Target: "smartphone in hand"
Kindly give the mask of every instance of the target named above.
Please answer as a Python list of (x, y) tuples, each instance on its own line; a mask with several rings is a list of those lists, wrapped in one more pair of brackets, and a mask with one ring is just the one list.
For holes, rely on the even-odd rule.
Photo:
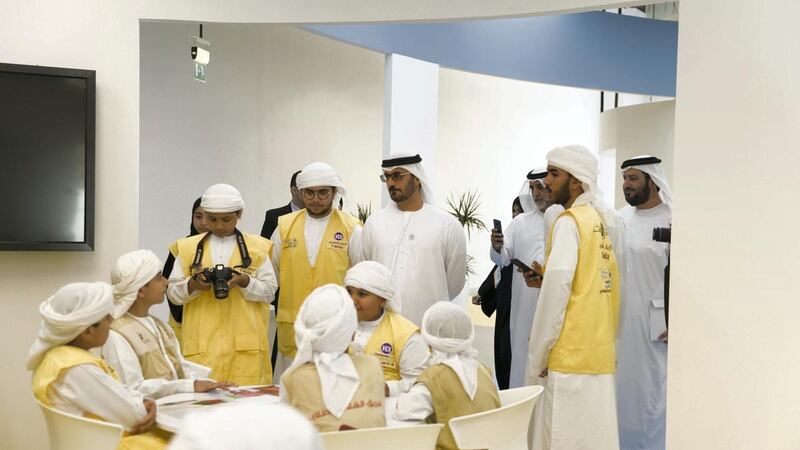
[(494, 230), (502, 233), (502, 225), (500, 220), (496, 219), (494, 219), (493, 222)]
[(510, 260), (514, 265), (521, 269), (525, 272), (533, 272), (533, 269), (528, 266), (519, 260), (515, 258), (514, 258)]

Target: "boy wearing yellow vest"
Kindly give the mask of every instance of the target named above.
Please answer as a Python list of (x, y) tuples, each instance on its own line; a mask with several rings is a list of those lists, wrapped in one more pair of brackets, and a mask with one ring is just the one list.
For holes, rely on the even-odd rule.
[(600, 450), (619, 449), (615, 392), (615, 343), (619, 318), (620, 290), (618, 259), (623, 253), (622, 233), (625, 228), (620, 216), (602, 203), (597, 194), (596, 180), (598, 171), (597, 159), (582, 146), (568, 146), (555, 149), (548, 153), (548, 173), (544, 182), (551, 201), (565, 207), (553, 225), (547, 247), (544, 274), (530, 337), (527, 384), (542, 384), (546, 389), (536, 409), (534, 424), (534, 449), (569, 449), (590, 448)]
[(101, 359), (92, 354), (89, 350), (103, 345), (108, 336), (112, 320), (113, 298), (111, 286), (106, 283), (74, 283), (64, 286), (40, 305), (39, 310), (42, 320), (37, 339), (31, 347), (26, 364), (27, 369), (33, 371), (32, 388), (35, 397), (43, 404), (67, 413), (120, 424), (127, 431), (118, 448), (160, 449), (166, 447), (166, 436), (149, 431), (155, 425), (156, 404), (141, 393), (127, 387), (119, 381), (115, 372)]
[(442, 301), (434, 304), (425, 313), (422, 320), (422, 335), (432, 350), (431, 364), (419, 377), (415, 385), (405, 394), (401, 394), (398, 398), (396, 409), (393, 414), (395, 419), (406, 421), (419, 421), (424, 420), (430, 423), (446, 424), (437, 441), (437, 450), (458, 450), (448, 423), (452, 418), (486, 411), (500, 407), (499, 396), (494, 379), (488, 368), (475, 359), (477, 352), (472, 346), (474, 331), (472, 321), (468, 313), (462, 307), (450, 302)]
[(394, 300), (394, 291), (391, 272), (382, 264), (372, 261), (362, 261), (351, 268), (345, 276), (344, 285), (353, 300), (358, 319), (358, 327), (350, 348), (354, 353), (361, 352), (376, 357), (381, 363), (386, 384), (385, 390), (386, 396), (395, 396), (408, 391), (428, 364), (430, 352), (420, 333), (418, 327), (399, 313), (399, 309)]
[(294, 333), (294, 323), (298, 312), (305, 299), (313, 289), (328, 283), (342, 284), (346, 271), (361, 257), (358, 245), (361, 228), (359, 221), (349, 214), (333, 207), (347, 193), (339, 176), (329, 164), (316, 162), (303, 168), (297, 178), (297, 185), (303, 197), (305, 208), (279, 217), (277, 229), (273, 233), (271, 239), (274, 244), (271, 261), (279, 274), (280, 296), (276, 317), (277, 323), (277, 339), (279, 354), (276, 361), (275, 378), (279, 379), (281, 374), (291, 363), (296, 351)]
[(101, 349), (101, 354), (106, 361), (117, 373), (125, 384), (153, 398), (158, 398), (180, 392), (205, 392), (213, 389), (227, 387), (228, 383), (218, 383), (214, 381), (201, 379), (209, 373), (211, 369), (186, 361), (182, 356), (179, 344), (172, 329), (159, 319), (148, 314), (150, 306), (163, 303), (167, 280), (160, 273), (160, 260), (151, 250), (138, 250), (121, 255), (112, 269), (111, 277), (115, 303), (115, 309), (112, 313), (115, 319), (111, 326), (109, 337)]
[(353, 302), (343, 287), (328, 283), (314, 290), (301, 307), (294, 325), (297, 350), (293, 363), (282, 376), (280, 394), (282, 400), (296, 408), (322, 432), (385, 426), (384, 382), (380, 364), (375, 358), (362, 354), (348, 354), (347, 349), (357, 325), (357, 318)]
[(263, 385), (273, 382), (268, 341), (269, 304), (274, 297), (277, 284), (270, 257), (272, 243), (257, 235), (239, 232), (237, 225), (245, 206), (239, 191), (227, 184), (217, 184), (209, 188), (202, 196), (201, 206), (205, 212), (209, 232), (181, 239), (171, 245), (170, 251), (175, 257), (175, 264), (169, 279), (167, 297), (172, 303), (184, 305), (181, 342), (183, 353), (187, 360), (212, 368), (211, 377), (242, 385)]

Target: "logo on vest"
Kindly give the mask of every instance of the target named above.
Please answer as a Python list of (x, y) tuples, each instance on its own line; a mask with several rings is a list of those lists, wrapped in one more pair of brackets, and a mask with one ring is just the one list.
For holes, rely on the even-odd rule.
[(343, 233), (339, 232), (336, 232), (334, 235), (334, 239), (338, 241), (339, 241), (343, 240), (344, 236)]
[(392, 353), (392, 349), (393, 349), (392, 345), (390, 343), (386, 342), (381, 345), (380, 349), (382, 353), (388, 355)]

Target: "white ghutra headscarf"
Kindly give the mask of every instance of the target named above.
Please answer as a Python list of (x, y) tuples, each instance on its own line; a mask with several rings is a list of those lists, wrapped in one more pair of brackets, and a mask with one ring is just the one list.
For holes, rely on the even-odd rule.
[(383, 170), (390, 171), (395, 168), (402, 168), (414, 175), (420, 182), (421, 197), (423, 202), (433, 205), (434, 201), (432, 186), (422, 165), (422, 158), (417, 154), (404, 153), (402, 154), (393, 154), (390, 158), (383, 160), (382, 165)]
[(112, 314), (115, 319), (125, 314), (137, 298), (138, 291), (155, 277), (161, 273), (161, 262), (153, 251), (142, 249), (127, 253), (118, 258), (111, 272), (111, 277), (114, 299), (114, 309)]
[(425, 341), (432, 348), (431, 365), (441, 363), (447, 365), (453, 369), (470, 399), (474, 399), (477, 389), (477, 380), (478, 362), (475, 358), (478, 352), (471, 346), (474, 339), (474, 328), (470, 317), (463, 308), (451, 302), (441, 301), (431, 306), (425, 313), (422, 320), (421, 333)]
[(346, 352), (357, 327), (357, 316), (352, 299), (343, 287), (333, 284), (326, 284), (312, 291), (301, 306), (294, 324), (297, 352), (294, 360), (287, 372), (308, 362), (314, 362), (320, 378), (323, 402), (328, 410), (336, 417), (341, 417), (359, 386), (359, 376), (350, 357)]
[(334, 187), (336, 191), (333, 200), (333, 206), (337, 208), (340, 198), (347, 198), (346, 189), (340, 177), (333, 167), (326, 163), (322, 162), (315, 162), (304, 167), (298, 175), (296, 181), (298, 189), (304, 189), (314, 187)]
[(393, 276), (389, 269), (380, 263), (373, 261), (362, 261), (349, 269), (346, 273), (344, 280), (344, 286), (354, 287), (365, 290), (381, 298), (385, 299), (384, 309), (397, 313), (401, 313), (401, 306), (395, 301)]
[(671, 208), (672, 198), (672, 192), (660, 159), (649, 155), (640, 155), (623, 162), (622, 169), (623, 173), (631, 169), (637, 169), (649, 175), (659, 189), (658, 194), (664, 204)]
[(215, 184), (208, 188), (202, 196), (200, 207), (207, 212), (212, 213), (227, 213), (239, 211), (245, 209), (245, 203), (239, 191), (233, 186), (226, 184)]
[(40, 304), (39, 310), (42, 320), (36, 341), (31, 346), (26, 363), (26, 369), (35, 370), (41, 362), (45, 353), (54, 347), (68, 343), (74, 339), (90, 326), (99, 322), (113, 311), (113, 300), (112, 289), (109, 284), (102, 282), (88, 283), (83, 282), (68, 284), (61, 288), (52, 296)]

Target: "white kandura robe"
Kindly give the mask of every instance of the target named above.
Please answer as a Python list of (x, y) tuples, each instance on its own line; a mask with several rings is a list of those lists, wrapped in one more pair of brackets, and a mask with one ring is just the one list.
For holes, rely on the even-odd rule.
[[(429, 366), (430, 349), (418, 331), (410, 336), (400, 353), (399, 369), (401, 380), (394, 380), (386, 381), (389, 391), (389, 396), (394, 397), (406, 392), (412, 387), (421, 373)], [(363, 351), (373, 334), (384, 318), (383, 312), (380, 317), (373, 321), (360, 321), (352, 342), (351, 348)]]
[[(515, 388), (525, 385), (525, 371), (527, 363), (528, 347), (532, 323), (540, 289), (528, 287), (522, 274), (515, 266), (512, 270), (512, 282), (509, 326), (510, 330), (511, 350), (511, 362), (509, 388)], [(504, 231), (504, 243), (499, 254), (490, 246), (490, 257), (493, 263), (501, 267), (511, 264), (511, 259), (516, 258), (530, 267), (535, 259), (542, 265), (544, 261), (545, 233), (545, 217), (539, 210), (532, 212), (523, 213), (514, 218)]]
[[(145, 380), (139, 360), (133, 348), (126, 338), (114, 330), (110, 330), (108, 338), (101, 348), (100, 353), (103, 358), (116, 372), (122, 383), (142, 393), (151, 398), (157, 399), (171, 394), (185, 392), (194, 392), (194, 380), (207, 376), (211, 372), (209, 368), (185, 360), (180, 351), (180, 344), (176, 342), (178, 346), (178, 357), (186, 378), (177, 380), (177, 371), (167, 356), (166, 348), (160, 332), (152, 318), (148, 317), (137, 317), (132, 315), (130, 316), (147, 328), (158, 340), (159, 350), (166, 361), (175, 379), (153, 378)], [(194, 373), (196, 368), (204, 368), (207, 370), (202, 374)]]
[(104, 419), (109, 422), (120, 424), (128, 431), (138, 422), (146, 416), (147, 412), (143, 403), (144, 395), (137, 391), (124, 385), (93, 364), (81, 364), (68, 369), (65, 375), (52, 383), (48, 393), (49, 399), (55, 409), (78, 416), (82, 416), (88, 412)]
[[(624, 316), (617, 345), (617, 396), (620, 442), (621, 449), (637, 449), (656, 450), (665, 448), (667, 355), (667, 343), (653, 339), (663, 330), (661, 321), (664, 313), (663, 308), (657, 308), (653, 300), (663, 301), (664, 269), (667, 263), (667, 244), (652, 240), (653, 227), (669, 227), (671, 222), (671, 209), (663, 203), (653, 208), (642, 210), (629, 206), (620, 210), (627, 227), (627, 242), (629, 269), (625, 287), (626, 299)], [(651, 325), (651, 315), (656, 316)]]
[[(577, 374), (552, 371), (543, 379), (538, 376), (547, 366), (550, 351), (560, 336), (572, 288), (572, 284), (578, 263), (579, 234), (576, 222), (571, 216), (558, 217), (553, 227), (553, 240), (531, 332), (526, 384), (539, 384), (545, 387), (542, 397), (537, 404), (534, 415), (533, 450), (610, 450), (619, 448), (614, 374)], [(613, 228), (609, 228), (610, 238), (619, 267), (625, 267), (624, 244), (624, 224), (621, 217), (617, 216)], [(586, 203), (586, 194), (582, 194), (574, 201), (573, 206)]]
[(449, 301), (457, 297), (463, 289), (466, 278), (466, 240), (462, 226), (452, 215), (426, 203), (419, 211), (407, 212), (399, 210), (393, 201), (388, 206), (372, 214), (366, 222), (361, 237), (363, 259), (377, 261), (389, 268), (393, 274), (395, 285), (395, 301), (402, 309), (398, 312), (419, 326), (425, 311), (437, 301)]

